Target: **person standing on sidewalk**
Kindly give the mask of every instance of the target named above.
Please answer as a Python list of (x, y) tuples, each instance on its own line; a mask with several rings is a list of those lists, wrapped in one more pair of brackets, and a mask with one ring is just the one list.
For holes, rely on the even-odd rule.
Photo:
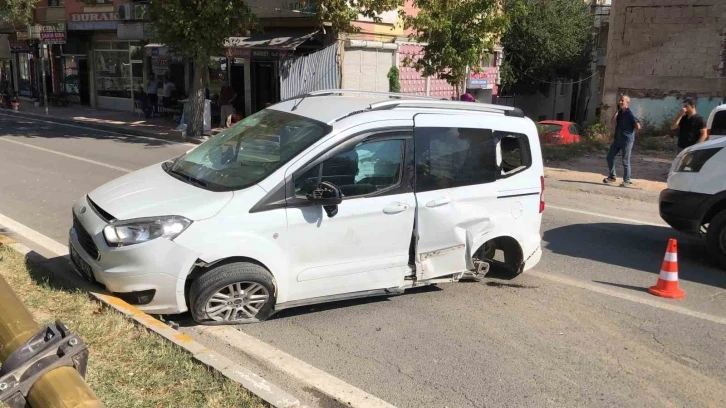
[(702, 116), (697, 113), (694, 101), (690, 98), (684, 99), (683, 107), (679, 112), (678, 116), (674, 120), (671, 126), (672, 131), (678, 129), (678, 140), (677, 145), (678, 149), (677, 153), (688, 147), (698, 143), (702, 143), (708, 139), (707, 126), (705, 121)]
[(631, 178), (631, 168), (630, 163), (632, 150), (635, 138), (635, 131), (641, 129), (641, 125), (639, 120), (629, 108), (630, 97), (626, 95), (621, 95), (618, 102), (618, 108), (613, 116), (612, 121), (615, 126), (614, 140), (609, 149), (607, 156), (607, 163), (609, 171), (609, 176), (603, 180), (604, 183), (611, 184), (617, 182), (614, 159), (617, 155), (622, 152), (622, 160), (624, 172), (623, 181), (620, 186), (623, 187), (628, 187), (632, 185)]
[(158, 81), (153, 73), (151, 73), (147, 82), (147, 86), (146, 93), (149, 99), (149, 103), (153, 106), (158, 106), (158, 91), (159, 85)]
[(218, 102), (220, 107), (220, 127), (229, 127), (231, 124), (231, 117), (235, 114), (235, 110), (233, 104), (237, 97), (237, 94), (233, 88), (227, 83), (221, 88)]

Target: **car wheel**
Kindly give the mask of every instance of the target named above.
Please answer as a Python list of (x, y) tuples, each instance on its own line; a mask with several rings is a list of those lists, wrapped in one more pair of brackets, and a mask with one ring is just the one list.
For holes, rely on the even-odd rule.
[(709, 258), (713, 260), (716, 265), (726, 271), (726, 211), (722, 211), (711, 220), (706, 235), (706, 245)]
[(251, 263), (240, 262), (227, 264), (217, 267), (202, 275), (193, 282), (190, 289), (190, 310), (195, 321), (201, 324), (237, 324), (254, 323), (266, 320), (272, 314), (275, 303), (274, 281), (270, 273), (264, 267)]

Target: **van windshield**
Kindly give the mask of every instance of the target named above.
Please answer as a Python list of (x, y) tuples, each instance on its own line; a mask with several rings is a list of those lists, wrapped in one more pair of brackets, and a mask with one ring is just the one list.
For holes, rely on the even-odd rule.
[(217, 191), (231, 191), (246, 188), (261, 181), (298, 154), (330, 132), (330, 126), (314, 120), (293, 114), (272, 109), (265, 109), (241, 121), (233, 127), (222, 132), (171, 163), (164, 165), (164, 170), (171, 175), (183, 181), (208, 190)]

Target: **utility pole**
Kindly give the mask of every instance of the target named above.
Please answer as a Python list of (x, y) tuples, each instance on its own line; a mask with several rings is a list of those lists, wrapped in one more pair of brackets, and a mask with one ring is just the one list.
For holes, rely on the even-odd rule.
[(0, 345), (0, 405), (6, 404), (9, 408), (104, 408), (103, 404), (85, 382), (81, 374), (85, 374), (85, 368), (88, 351), (84, 343), (59, 322), (41, 329), (28, 310), (18, 298), (4, 278), (0, 275)]
[(41, 62), (42, 76), (43, 86), (44, 104), (45, 114), (48, 115), (49, 113), (48, 104), (48, 100), (46, 76), (46, 61), (47, 45), (43, 42), (41, 50)]

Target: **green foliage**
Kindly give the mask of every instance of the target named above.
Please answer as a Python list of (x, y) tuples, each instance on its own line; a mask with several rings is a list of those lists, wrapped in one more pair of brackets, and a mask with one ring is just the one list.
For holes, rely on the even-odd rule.
[(465, 80), (469, 66), (478, 71), (482, 60), (486, 55), (492, 53), (497, 41), (509, 25), (508, 15), (500, 11), (500, 0), (414, 0), (412, 4), (420, 10), (416, 16), (409, 15), (403, 16), (404, 27), (413, 30), (411, 39), (425, 44), (422, 57), (414, 60), (407, 60), (406, 63), (420, 71), (425, 76), (437, 75), (453, 86), (458, 86)]
[(389, 91), (397, 93), (400, 92), (401, 87), (400, 86), (400, 81), (399, 68), (395, 67), (391, 67), (387, 75), (389, 82)]
[(17, 25), (25, 25), (31, 22), (32, 13), (35, 6), (36, 0), (0, 0), (0, 26), (9, 26), (13, 27)]
[(588, 4), (580, 0), (504, 0), (504, 11), (511, 17), (511, 28), (503, 36), (501, 42), (504, 49), (505, 61), (501, 68), (503, 85), (511, 92), (520, 94), (529, 93), (549, 87), (543, 80), (551, 81), (557, 78), (574, 80), (589, 72), (590, 52), (592, 42), (593, 18), (590, 13)]
[(670, 128), (671, 120), (665, 119), (659, 124), (654, 121), (650, 118), (646, 116), (641, 119), (641, 124), (642, 128), (637, 134), (644, 137), (655, 136), (663, 136), (670, 135), (672, 132)]
[(594, 123), (584, 129), (583, 134), (584, 138), (591, 141), (605, 141), (610, 140), (610, 130), (606, 124), (600, 123)]
[(352, 22), (358, 20), (359, 15), (370, 18), (375, 22), (380, 22), (379, 14), (386, 11), (394, 10), (403, 5), (404, 0), (359, 0), (352, 2), (345, 0), (304, 0), (300, 3), (304, 5), (312, 2), (315, 7), (315, 12), (316, 18), (321, 26), (325, 23), (330, 25), (334, 33), (349, 33), (358, 32), (359, 28), (352, 25)]

